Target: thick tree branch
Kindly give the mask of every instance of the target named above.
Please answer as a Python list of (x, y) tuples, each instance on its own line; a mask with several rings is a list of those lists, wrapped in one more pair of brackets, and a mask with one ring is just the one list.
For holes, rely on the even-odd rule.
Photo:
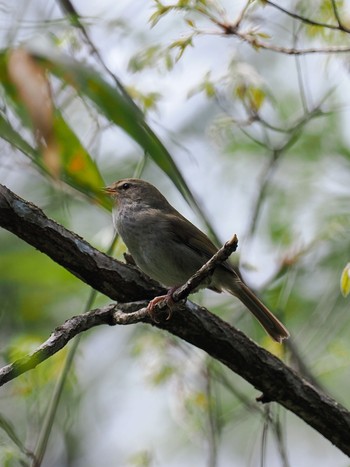
[[(140, 321), (151, 322), (147, 308), (147, 302), (131, 302), (117, 305), (110, 305), (71, 318), (62, 325), (57, 327), (48, 339), (33, 352), (0, 369), (0, 387), (4, 384), (29, 370), (33, 369), (38, 365), (60, 350), (73, 338), (77, 335), (93, 327), (103, 324), (113, 325), (120, 324), (118, 325), (132, 324)], [(238, 240), (235, 234), (234, 237), (229, 241), (197, 272), (180, 288), (174, 294), (174, 300), (178, 301), (186, 299), (190, 293), (196, 289), (204, 279), (210, 275), (218, 264), (224, 262), (237, 247)], [(158, 303), (159, 312), (165, 308), (164, 303)]]
[(159, 328), (164, 329), (202, 349), (248, 381), (264, 394), (258, 399), (264, 402), (276, 401), (293, 412), (331, 441), (346, 454), (350, 456), (350, 413), (325, 394), (311, 385), (277, 358), (258, 346), (243, 334), (203, 308), (189, 302), (186, 306), (179, 304), (175, 305), (175, 310), (170, 321), (165, 320), (159, 323), (151, 322), (146, 309), (148, 301), (122, 304), (112, 304), (71, 318), (53, 332), (49, 339), (31, 354), (0, 369), (0, 385), (33, 368), (61, 349), (76, 335), (93, 327), (103, 324), (132, 324), (138, 322), (147, 322)]
[[(202, 349), (248, 381), (263, 394), (260, 398), (261, 402), (275, 401), (293, 412), (327, 438), (346, 454), (350, 456), (350, 412), (321, 391), (315, 388), (277, 358), (258, 346), (243, 334), (206, 310), (188, 301), (186, 305), (180, 303), (176, 304), (171, 320), (151, 324), (165, 330)], [(135, 296), (147, 298), (163, 291), (152, 282), (148, 283), (146, 278), (134, 267), (117, 262), (94, 249), (79, 237), (50, 220), (39, 209), (16, 196), (4, 187), (0, 187), (0, 225), (11, 231), (51, 257), (89, 284), (112, 298), (118, 297), (120, 301), (133, 301)], [(127, 324), (137, 321), (149, 322), (149, 318), (144, 308), (147, 302), (112, 305), (72, 318), (55, 330), (48, 340), (31, 355), (3, 368), (0, 372), (0, 380), (2, 384), (44, 360), (64, 346), (69, 340), (77, 334), (99, 324)]]
[(80, 279), (114, 300), (123, 302), (151, 298), (166, 291), (155, 282), (150, 280), (137, 268), (118, 261), (102, 253), (91, 246), (82, 238), (66, 229), (47, 217), (38, 207), (22, 199), (0, 184), (0, 226), (10, 231), (48, 256)]

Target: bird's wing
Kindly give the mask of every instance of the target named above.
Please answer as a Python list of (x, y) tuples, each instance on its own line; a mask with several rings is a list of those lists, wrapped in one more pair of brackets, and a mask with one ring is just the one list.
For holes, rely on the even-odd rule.
[[(197, 252), (203, 257), (205, 262), (209, 260), (218, 250), (218, 249), (210, 239), (198, 228), (176, 211), (176, 214), (170, 213), (165, 216), (166, 225), (164, 227), (168, 229), (172, 233), (174, 241), (184, 244), (188, 247)], [(235, 273), (240, 277), (240, 274), (237, 269), (228, 262), (226, 260), (221, 266), (228, 270)]]
[(178, 242), (185, 245), (195, 251), (208, 260), (216, 253), (218, 249), (208, 237), (199, 229), (177, 212), (177, 215), (171, 214), (167, 214), (165, 218), (166, 225), (164, 227), (171, 232), (173, 239)]

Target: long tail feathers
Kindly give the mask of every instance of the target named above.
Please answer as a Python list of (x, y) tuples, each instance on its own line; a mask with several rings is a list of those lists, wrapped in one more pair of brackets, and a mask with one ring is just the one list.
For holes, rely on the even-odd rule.
[(252, 312), (269, 335), (275, 340), (280, 343), (290, 335), (288, 331), (285, 327), (268, 309), (243, 282), (240, 282), (239, 287), (235, 287), (234, 291), (228, 290), (234, 295)]

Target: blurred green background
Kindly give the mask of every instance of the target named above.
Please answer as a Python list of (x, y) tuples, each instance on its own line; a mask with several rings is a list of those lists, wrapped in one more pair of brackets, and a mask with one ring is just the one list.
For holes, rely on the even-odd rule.
[[(38, 205), (49, 216), (80, 235), (100, 250), (107, 251), (113, 243), (113, 255), (121, 259), (126, 247), (119, 241), (114, 245), (110, 202), (101, 193), (101, 187), (122, 177), (139, 176), (155, 184), (179, 210), (221, 244), (236, 233), (240, 242), (237, 257), (244, 277), (291, 331), (293, 349), (282, 349), (273, 343), (244, 309), (230, 297), (203, 291), (192, 298), (244, 331), (247, 335), (314, 380), (339, 402), (349, 407), (349, 314), (348, 273), (341, 275), (350, 259), (350, 218), (349, 53), (315, 53), (296, 55), (277, 52), (268, 48), (323, 49), (350, 47), (350, 34), (339, 30), (336, 11), (345, 26), (350, 23), (349, 3), (326, 1), (285, 1), (283, 7), (294, 13), (335, 28), (306, 24), (262, 1), (238, 2), (124, 0), (117, 2), (19, 0), (12, 3), (0, 1), (1, 41), (0, 66), (0, 182), (22, 197)], [(193, 466), (349, 466), (349, 460), (334, 447), (296, 417), (277, 406), (262, 407), (254, 401), (259, 394), (246, 383), (195, 348), (146, 325), (90, 330), (75, 349), (71, 345), (35, 369), (0, 389), (0, 461), (3, 466), (33, 465), (32, 452), (44, 466)], [(56, 326), (77, 313), (109, 302), (58, 265), (5, 230), (0, 230), (1, 356), (2, 365), (38, 347)], [(240, 19), (238, 35), (223, 35), (222, 24)]]

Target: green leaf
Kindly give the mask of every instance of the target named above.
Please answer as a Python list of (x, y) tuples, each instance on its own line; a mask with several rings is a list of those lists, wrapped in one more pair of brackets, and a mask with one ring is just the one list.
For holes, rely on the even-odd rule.
[(100, 189), (105, 185), (102, 177), (96, 164), (78, 138), (57, 109), (54, 117), (54, 131), (56, 138), (59, 143), (59, 150), (61, 166), (61, 179), (71, 186), (82, 192), (89, 197), (96, 200), (103, 206), (109, 209), (111, 208), (111, 202)]
[[(104, 194), (101, 189), (105, 184), (96, 164), (84, 146), (62, 116), (59, 110), (55, 108), (53, 116), (53, 134), (55, 142), (54, 146), (55, 150), (53, 156), (56, 160), (59, 171), (57, 175), (62, 180), (71, 186), (108, 209), (111, 209), (112, 203)], [(43, 156), (43, 152), (39, 149), (33, 147), (16, 131), (5, 117), (0, 114), (0, 136), (22, 152), (31, 159), (40, 171), (48, 176), (53, 176), (51, 168)], [(5, 51), (0, 54), (0, 73), (2, 77), (1, 84), (4, 90), (7, 102), (23, 126), (24, 126), (35, 132), (28, 110), (22, 101), (18, 91), (11, 81), (8, 71), (7, 64), (10, 53)]]
[(340, 286), (341, 292), (344, 297), (346, 297), (349, 295), (350, 291), (350, 263), (347, 263), (347, 264), (343, 270), (341, 276), (340, 282)]
[(263, 89), (254, 86), (250, 86), (252, 87), (249, 87), (249, 102), (252, 109), (252, 110), (256, 112), (259, 111), (265, 99), (266, 95), (266, 94)]
[(21, 441), (19, 436), (17, 434), (13, 425), (4, 415), (0, 414), (0, 429), (2, 429), (15, 444), (23, 453), (27, 453), (27, 451), (24, 446), (24, 445)]
[[(214, 239), (216, 236), (209, 222), (197, 203), (178, 168), (167, 149), (150, 127), (146, 121), (143, 113), (130, 97), (117, 79), (114, 85), (109, 83), (95, 70), (59, 53), (54, 49), (47, 52), (39, 51), (31, 52), (31, 57), (62, 81), (66, 85), (74, 88), (79, 95), (83, 94), (90, 99), (97, 108), (106, 118), (126, 132), (152, 159), (161, 170), (166, 173), (186, 200), (203, 220)], [(106, 207), (110, 207), (110, 201), (99, 192), (102, 184), (97, 181), (102, 179), (95, 164), (76, 136), (56, 110), (54, 126), (60, 137), (66, 143), (61, 163), (61, 168), (63, 168), (62, 179), (100, 202)], [(11, 88), (11, 82), (8, 78), (6, 65), (8, 56), (7, 50), (0, 53), (0, 73)], [(85, 166), (84, 174), (74, 169), (80, 164)], [(16, 92), (12, 85), (12, 91), (7, 89), (9, 95), (16, 98)], [(25, 118), (20, 111), (16, 113), (25, 125)], [(18, 104), (21, 109), (21, 104), (17, 99)]]
[(24, 140), (20, 134), (16, 131), (5, 117), (0, 113), (0, 137), (6, 141), (32, 159), (35, 160), (39, 159), (39, 154), (37, 150)]
[(36, 56), (52, 73), (64, 82), (89, 98), (96, 106), (109, 120), (122, 129), (149, 155), (162, 171), (166, 173), (188, 202), (197, 212), (211, 230), (210, 225), (198, 205), (178, 168), (167, 149), (146, 122), (144, 115), (122, 87), (113, 86), (106, 81), (93, 69), (62, 55), (53, 54), (49, 56), (42, 54)]

